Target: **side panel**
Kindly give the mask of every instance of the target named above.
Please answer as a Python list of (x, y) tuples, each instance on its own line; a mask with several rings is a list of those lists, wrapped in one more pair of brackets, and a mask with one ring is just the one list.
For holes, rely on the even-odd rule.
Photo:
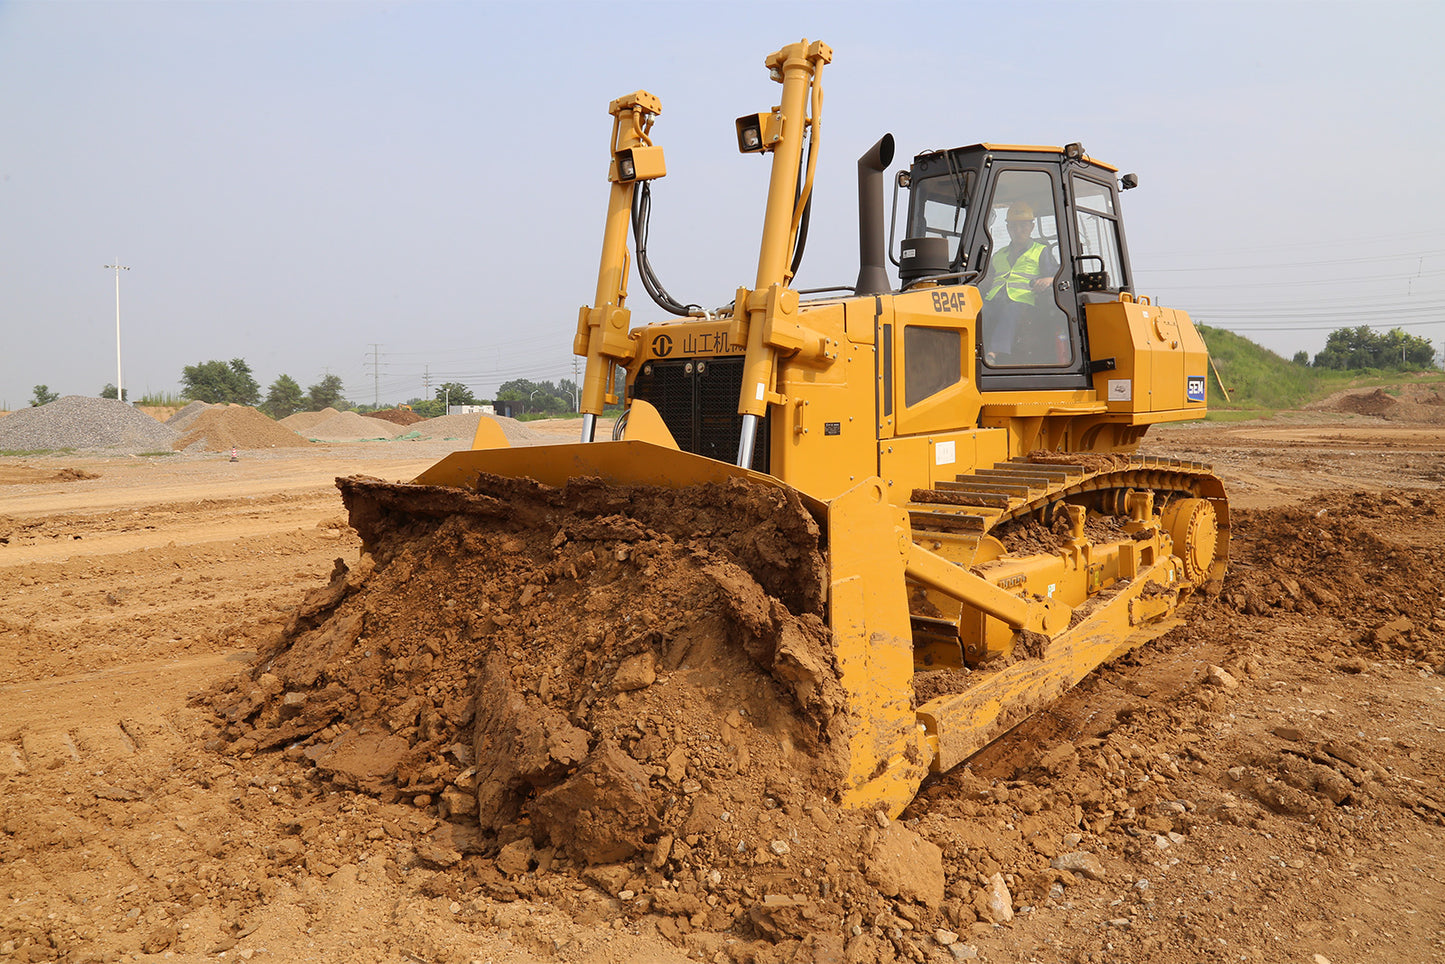
[(1134, 424), (1201, 418), (1207, 411), (1205, 391), (1208, 356), (1203, 341), (1186, 313), (1144, 302), (1124, 301), (1087, 305), (1086, 313), (1093, 361), (1113, 358), (1116, 368), (1094, 374), (1094, 386), (1110, 416), (1131, 416)]
[(871, 319), (876, 307), (873, 299), (804, 307), (799, 317), (809, 328), (837, 342), (837, 359), (825, 367), (802, 365), (783, 358), (778, 367), (778, 391), (785, 403), (769, 407), (772, 426), (770, 472), (780, 480), (819, 499), (832, 499), (877, 472), (875, 396), (874, 392), (875, 346), (845, 332), (845, 310), (850, 324), (855, 313)]
[(880, 473), (893, 504), (907, 503), (914, 488), (930, 488), (940, 481), (950, 481), (981, 466), (989, 466), (1010, 456), (1008, 434), (1004, 429), (975, 428), (962, 431), (881, 440), (878, 444)]

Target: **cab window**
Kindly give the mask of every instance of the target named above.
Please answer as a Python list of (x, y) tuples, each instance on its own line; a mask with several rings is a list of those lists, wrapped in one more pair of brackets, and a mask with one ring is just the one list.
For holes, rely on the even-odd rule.
[(1116, 290), (1126, 287), (1127, 283), (1123, 275), (1119, 241), (1118, 220), (1113, 191), (1110, 186), (1076, 176), (1072, 181), (1076, 211), (1079, 255), (1076, 271), (1083, 273), (1103, 272), (1105, 276), (1104, 288)]
[(957, 261), (961, 238), (967, 217), (967, 207), (975, 176), (973, 171), (930, 177), (915, 183), (911, 195), (912, 213), (909, 221), (918, 237), (942, 237), (947, 240), (950, 264)]

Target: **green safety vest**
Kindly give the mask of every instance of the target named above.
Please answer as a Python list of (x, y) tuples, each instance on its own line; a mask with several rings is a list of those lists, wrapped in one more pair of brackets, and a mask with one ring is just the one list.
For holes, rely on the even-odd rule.
[(1005, 285), (1010, 300), (1029, 305), (1036, 305), (1036, 294), (1031, 285), (1039, 275), (1040, 258), (1045, 249), (1043, 242), (1034, 241), (1030, 247), (1010, 266), (1005, 249), (996, 253), (993, 259), (994, 283), (985, 297), (991, 301)]

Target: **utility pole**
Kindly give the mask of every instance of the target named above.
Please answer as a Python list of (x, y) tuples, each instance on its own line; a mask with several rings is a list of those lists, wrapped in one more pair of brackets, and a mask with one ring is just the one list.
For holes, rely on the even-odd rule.
[(379, 351), (380, 345), (372, 342), (371, 347), (374, 387), (374, 394), (373, 405), (379, 407)]
[(573, 364), (573, 380), (574, 412), (580, 411), (580, 397), (578, 385), (579, 372), (578, 369), (579, 357), (574, 355), (572, 362)]
[(121, 265), (117, 257), (115, 264), (103, 266), (107, 269), (114, 269), (115, 273), (116, 332), (117, 368), (117, 400), (121, 401), (125, 400), (122, 377), (121, 350), (120, 303), (120, 297), (119, 270), (130, 270), (129, 266)]
[(430, 385), (429, 364), (427, 364), (424, 369), (424, 384), (423, 401), (430, 400), (431, 394)]

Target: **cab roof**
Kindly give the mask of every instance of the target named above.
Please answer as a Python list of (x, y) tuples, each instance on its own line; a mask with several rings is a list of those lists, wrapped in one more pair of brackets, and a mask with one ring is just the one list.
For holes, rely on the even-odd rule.
[[(952, 149), (949, 150), (961, 153), (972, 152), (1052, 154), (1064, 155), (1064, 148), (1058, 146), (1007, 144), (985, 142)], [(1090, 156), (1085, 153), (1083, 157), (1084, 161), (1114, 173), (1119, 171), (1118, 167)], [(915, 156), (914, 161), (946, 153), (941, 150), (925, 152)]]

